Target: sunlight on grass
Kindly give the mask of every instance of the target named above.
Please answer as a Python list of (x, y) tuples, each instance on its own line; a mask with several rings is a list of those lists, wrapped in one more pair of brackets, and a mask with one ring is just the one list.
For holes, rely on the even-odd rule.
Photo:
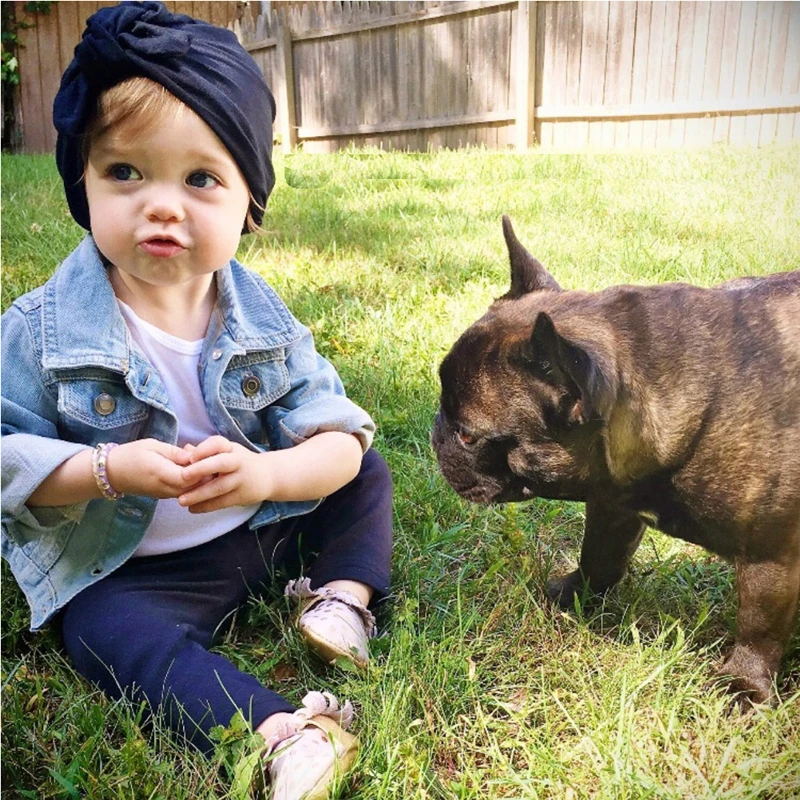
[[(383, 635), (373, 642), (374, 661), (365, 676), (327, 668), (310, 658), (288, 620), (288, 606), (278, 592), (243, 609), (219, 650), (297, 702), (310, 687), (353, 698), (363, 749), (360, 766), (342, 796), (366, 800), (456, 798), (791, 798), (800, 796), (800, 637), (795, 637), (778, 680), (783, 705), (743, 717), (731, 713), (713, 672), (734, 631), (735, 598), (730, 567), (699, 549), (651, 531), (637, 554), (630, 575), (598, 605), (563, 614), (545, 600), (546, 574), (573, 568), (580, 544), (584, 509), (578, 504), (541, 501), (486, 509), (462, 502), (442, 481), (429, 447), (429, 432), (438, 397), (437, 365), (458, 334), (507, 289), (508, 265), (500, 225), (501, 214), (510, 214), (519, 238), (565, 287), (597, 290), (619, 282), (646, 283), (678, 280), (707, 285), (739, 275), (768, 273), (800, 266), (800, 146), (643, 155), (517, 156), (474, 151), (411, 155), (349, 150), (332, 156), (295, 155), (277, 160), (278, 183), (265, 220), (266, 236), (243, 238), (239, 258), (266, 278), (314, 333), (319, 350), (336, 365), (352, 397), (372, 413), (378, 424), (377, 444), (396, 476), (394, 597), (378, 614)], [(30, 635), (26, 606), (3, 567), (3, 796), (18, 798), (224, 798), (225, 771), (187, 753), (163, 731), (142, 725), (140, 709), (108, 701), (89, 689), (63, 659), (55, 632)], [(83, 236), (68, 214), (52, 157), (3, 157), (2, 306), (43, 282)]]

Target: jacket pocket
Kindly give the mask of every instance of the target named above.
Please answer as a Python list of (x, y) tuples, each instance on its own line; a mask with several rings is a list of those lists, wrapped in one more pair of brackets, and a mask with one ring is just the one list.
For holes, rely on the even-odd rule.
[(91, 378), (66, 379), (58, 384), (59, 429), (63, 438), (89, 444), (105, 439), (113, 441), (126, 442), (137, 438), (142, 425), (150, 414), (150, 408), (144, 403), (132, 396), (124, 383), (108, 378)]
[(275, 351), (251, 353), (233, 358), (222, 378), (220, 389), (220, 400), (237, 427), (250, 441), (263, 447), (269, 447), (264, 412), (268, 406), (287, 393), (290, 387), (289, 373), (283, 355), (283, 350)]

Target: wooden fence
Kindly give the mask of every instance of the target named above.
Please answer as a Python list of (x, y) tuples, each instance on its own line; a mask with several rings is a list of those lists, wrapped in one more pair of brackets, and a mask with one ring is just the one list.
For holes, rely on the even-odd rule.
[[(328, 152), (350, 144), (422, 151), (432, 148), (477, 145), (493, 149), (540, 147), (557, 150), (612, 149), (704, 146), (719, 141), (755, 145), (800, 138), (800, 2), (520, 2), (505, 0), (430, 2), (280, 2), (253, 4), (242, 14), (242, 3), (168, 3), (173, 7), (233, 27), (262, 70), (278, 101), (277, 132), (286, 150), (301, 144), (307, 152)], [(53, 47), (53, 27), (62, 32), (62, 8), (79, 6), (81, 11), (95, 4), (62, 2), (53, 5), (54, 17), (30, 32), (31, 53), (21, 60), (26, 150), (50, 150), (53, 131), (35, 132), (29, 107), (39, 102), (40, 118), (51, 101), (68, 51), (63, 33)]]

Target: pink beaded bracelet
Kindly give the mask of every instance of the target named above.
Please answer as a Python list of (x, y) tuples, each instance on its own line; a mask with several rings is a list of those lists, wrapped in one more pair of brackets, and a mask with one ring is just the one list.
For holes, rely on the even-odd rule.
[(92, 460), (92, 469), (94, 477), (103, 497), (110, 500), (117, 500), (123, 497), (125, 494), (115, 491), (111, 486), (107, 476), (107, 458), (110, 451), (119, 445), (115, 443), (99, 443), (93, 451)]

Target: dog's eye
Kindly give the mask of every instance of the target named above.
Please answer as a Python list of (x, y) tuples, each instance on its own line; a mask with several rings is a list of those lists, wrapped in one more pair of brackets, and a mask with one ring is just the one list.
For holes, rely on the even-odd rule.
[(458, 429), (456, 432), (456, 437), (461, 444), (467, 446), (474, 445), (477, 441), (478, 437), (471, 433), (462, 429)]

